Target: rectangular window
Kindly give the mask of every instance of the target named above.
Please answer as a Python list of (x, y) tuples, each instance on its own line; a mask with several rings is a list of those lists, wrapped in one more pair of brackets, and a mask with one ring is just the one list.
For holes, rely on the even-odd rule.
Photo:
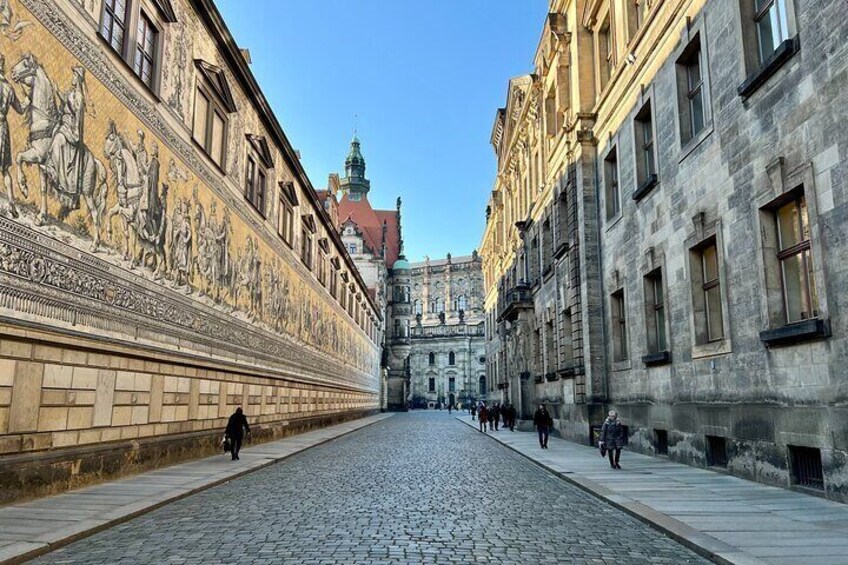
[(693, 55), (686, 65), (687, 83), (688, 90), (687, 96), (689, 102), (690, 124), (692, 138), (704, 128), (704, 110), (703, 87), (703, 81), (701, 69), (701, 63), (700, 50), (697, 50)]
[(293, 243), (294, 211), (286, 196), (281, 193), (279, 200), (279, 215), (278, 234), (282, 237), (285, 242), (291, 246)]
[(207, 138), (207, 119), (210, 103), (208, 98), (201, 90), (197, 90), (196, 93), (193, 130), (193, 136), (195, 140), (203, 146)]
[(655, 429), (655, 450), (657, 455), (668, 455), (668, 435), (667, 430), (661, 429)]
[(135, 57), (133, 67), (135, 73), (149, 88), (153, 88), (154, 72), (154, 67), (156, 59), (155, 53), (158, 33), (156, 29), (149, 18), (142, 12), (139, 16), (136, 38), (136, 46)]
[(209, 153), (213, 160), (220, 166), (223, 164), (224, 152), (224, 127), (225, 121), (221, 113), (216, 110), (212, 112), (211, 121), (211, 134), (209, 144)]
[(720, 278), (717, 248), (714, 244), (703, 249), (701, 257), (702, 261), (702, 275), (703, 279), (702, 288), (704, 295), (706, 310), (707, 333), (709, 341), (715, 341), (723, 338), (723, 321), (720, 290)]
[(337, 272), (335, 268), (331, 265), (330, 269), (329, 280), (329, 289), (330, 293), (333, 298), (337, 298), (338, 294), (338, 289)]
[(604, 161), (604, 176), (606, 208), (606, 218), (608, 221), (618, 216), (621, 210), (621, 205), (619, 188), (617, 154), (616, 148), (614, 147), (608, 154)]
[(428, 391), (433, 394), (436, 390), (435, 378), (431, 376), (428, 380)]
[(722, 299), (721, 295), (720, 258), (715, 235), (697, 246), (690, 251), (690, 274), (692, 278), (692, 287), (693, 309), (695, 328), (695, 340), (698, 345), (719, 341), (724, 338)]
[(647, 303), (647, 314), (646, 319), (648, 323), (647, 332), (649, 353), (656, 353), (667, 351), (666, 321), (663, 279), (661, 269), (657, 269), (651, 273), (645, 278)]
[(450, 377), (449, 380), (448, 384), (448, 388), (449, 392), (455, 392), (455, 377)]
[(642, 108), (636, 116), (634, 124), (636, 153), (637, 161), (637, 189), (656, 179), (656, 168), (654, 138), (651, 104), (649, 100)]
[(318, 262), (318, 280), (322, 286), (327, 286), (326, 269), (326, 258), (323, 253), (319, 253)]
[(624, 290), (620, 289), (611, 295), (612, 328), (613, 340), (613, 357), (615, 362), (626, 361), (629, 357), (627, 342), (626, 308), (624, 297)]
[(797, 485), (822, 490), (824, 489), (822, 464), (821, 457), (821, 451), (817, 448), (794, 446), (788, 446), (791, 459), (792, 482)]
[(600, 25), (597, 41), (598, 43), (597, 49), (598, 49), (599, 90), (602, 91), (606, 86), (610, 79), (615, 65), (614, 58), (614, 48), (612, 32), (609, 17)]
[(789, 30), (786, 0), (746, 0), (754, 2), (754, 19), (757, 32), (759, 61), (762, 65), (771, 57), (783, 41), (789, 40)]
[(700, 38), (698, 34), (686, 48), (681, 56), (677, 61), (678, 95), (680, 116), (681, 142), (685, 144), (695, 137), (706, 127), (706, 89), (704, 79), (704, 68)]
[(723, 467), (726, 468), (728, 464), (728, 460), (726, 446), (726, 438), (718, 436), (706, 436), (707, 448), (707, 466)]
[(256, 169), (255, 161), (250, 157), (248, 157), (246, 165), (245, 186), (245, 195), (250, 202), (254, 203), (254, 197)]
[(127, 16), (127, 5), (126, 0), (105, 0), (101, 29), (101, 34), (115, 51), (122, 55), (124, 51), (124, 44)]
[(778, 258), (780, 262), (786, 322), (791, 323), (807, 320), (818, 316), (818, 298), (816, 293), (811, 248), (809, 219), (805, 198), (802, 196), (778, 208), (775, 213), (778, 239)]
[(304, 226), (301, 232), (301, 260), (310, 270), (313, 268), (312, 261), (312, 240), (309, 229)]
[(217, 104), (205, 90), (199, 87), (196, 91), (193, 130), (193, 138), (203, 149), (206, 154), (220, 167), (224, 168), (225, 154), (226, 122), (225, 113), (217, 108)]

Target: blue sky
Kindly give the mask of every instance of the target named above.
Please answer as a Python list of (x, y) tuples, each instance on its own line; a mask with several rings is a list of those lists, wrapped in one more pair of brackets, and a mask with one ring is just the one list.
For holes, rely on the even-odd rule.
[(532, 71), (532, 61), (547, 11), (547, 0), (430, 0), (423, 2), (387, 0), (217, 0), (217, 4), (238, 44), (250, 50), (253, 62), (251, 67), (293, 146), (301, 152), (303, 164), (316, 189), (325, 188), (328, 173), (341, 171), (356, 122), (372, 188), (369, 197), (376, 208), (394, 208), (396, 197), (403, 198), (402, 216), (406, 255), (412, 261), (422, 260), (424, 256), (466, 255), (479, 246), (485, 221), (485, 206), (494, 181), (496, 164), (489, 138), (496, 109), (504, 105), (508, 78)]

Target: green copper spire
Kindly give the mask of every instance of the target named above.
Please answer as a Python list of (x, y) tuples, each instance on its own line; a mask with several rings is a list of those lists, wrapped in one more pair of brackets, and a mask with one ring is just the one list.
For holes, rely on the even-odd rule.
[(370, 189), (370, 181), (365, 178), (365, 171), (366, 165), (365, 160), (360, 150), (360, 142), (357, 136), (354, 134), (345, 163), (345, 177), (341, 180), (340, 185), (343, 191), (353, 194), (367, 194)]

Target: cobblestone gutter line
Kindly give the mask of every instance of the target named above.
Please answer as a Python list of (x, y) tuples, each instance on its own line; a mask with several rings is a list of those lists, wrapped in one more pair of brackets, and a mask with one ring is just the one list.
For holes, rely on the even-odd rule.
[[(233, 468), (227, 456), (218, 455), (141, 474), (125, 479), (24, 503), (0, 507), (0, 531), (5, 534), (0, 540), (0, 565), (14, 565), (19, 564), (157, 509), (165, 505), (238, 478), (277, 463), (297, 454), (389, 418), (393, 414), (379, 414), (292, 436), (276, 441), (243, 448), (238, 468)], [(102, 508), (90, 515), (82, 516), (86, 502)], [(158, 488), (151, 494), (151, 479)]]

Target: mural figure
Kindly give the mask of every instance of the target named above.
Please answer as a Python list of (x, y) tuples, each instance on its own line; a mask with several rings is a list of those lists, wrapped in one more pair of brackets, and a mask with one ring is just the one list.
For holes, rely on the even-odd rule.
[(268, 293), (268, 300), (266, 304), (267, 310), (267, 315), (272, 321), (274, 331), (281, 332), (285, 330), (285, 324), (289, 308), (289, 281), (283, 277), (279, 261), (275, 259), (273, 266), (268, 270), (266, 274)]
[(262, 266), (258, 247), (252, 236), (248, 236), (243, 255), (240, 251), (236, 263), (234, 287), (234, 309), (242, 288), (246, 291), (248, 300), (248, 312), (253, 319), (261, 313), (262, 303)]
[[(138, 214), (134, 224), (138, 242), (140, 246), (140, 264), (144, 267), (147, 263), (148, 255), (152, 257), (154, 264), (153, 268), (157, 279), (163, 275), (166, 264), (165, 243), (167, 231), (167, 195), (169, 188), (168, 184), (161, 184), (161, 195), (159, 189), (160, 165), (158, 144), (153, 140), (149, 160), (146, 165), (146, 173), (139, 203)], [(145, 151), (144, 160), (148, 159)]]
[(169, 265), (175, 286), (179, 287), (186, 286), (186, 294), (190, 294), (192, 290), (190, 282), (191, 274), (192, 227), (191, 222), (190, 205), (188, 200), (180, 198), (175, 208), (170, 227), (170, 250)]
[(5, 62), (5, 57), (0, 53), (0, 175), (2, 175), (8, 201), (8, 215), (13, 218), (17, 218), (18, 214), (14, 198), (11, 175), (9, 171), (12, 163), (11, 143), (9, 127), (7, 119), (8, 111), (12, 109), (19, 114), (23, 114), (25, 110), (6, 77)]
[(102, 163), (95, 158), (83, 140), (85, 115), (88, 107), (85, 71), (81, 66), (72, 67), (72, 86), (65, 94), (57, 93), (43, 68), (31, 53), (23, 55), (12, 71), (12, 80), (22, 86), (29, 102), (26, 106), (26, 121), (30, 128), (28, 147), (16, 156), (18, 184), (23, 195), (28, 196), (27, 182), (23, 170), (23, 165), (37, 166), (40, 174), (41, 202), (36, 224), (43, 225), (48, 220), (47, 199), (48, 191), (63, 204), (58, 219), (63, 220), (68, 212), (79, 208), (80, 194), (85, 199), (93, 225), (93, 238), (92, 251), (97, 251), (100, 241), (101, 221), (106, 199), (106, 172)]
[(210, 208), (210, 216), (206, 217), (204, 209), (197, 196), (197, 188), (194, 192), (195, 208), (195, 232), (198, 238), (198, 249), (194, 261), (194, 266), (204, 284), (201, 288), (201, 296), (208, 295), (218, 304), (221, 300), (221, 289), (227, 289), (232, 298), (231, 284), (233, 269), (232, 260), (229, 248), (232, 230), (229, 210), (225, 210), (223, 221), (219, 222), (216, 215), (217, 201), (212, 201)]

